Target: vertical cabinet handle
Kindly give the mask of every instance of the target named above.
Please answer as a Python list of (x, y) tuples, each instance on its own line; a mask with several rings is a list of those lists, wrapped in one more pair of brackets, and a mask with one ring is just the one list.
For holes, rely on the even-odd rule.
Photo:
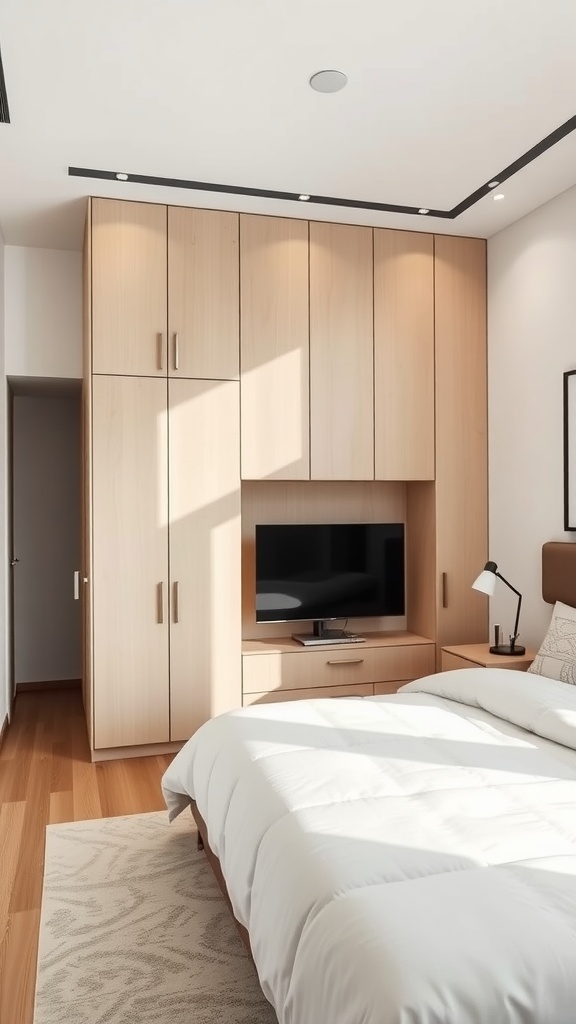
[(444, 608), (448, 608), (448, 594), (447, 577), (447, 573), (443, 572), (441, 575), (442, 606)]
[(156, 589), (157, 605), (157, 624), (163, 624), (164, 620), (164, 611), (163, 588), (163, 582), (159, 582)]
[(179, 368), (179, 336), (176, 331), (174, 334), (174, 369), (176, 372)]
[(74, 600), (78, 601), (80, 597), (80, 570), (75, 570), (74, 573)]
[(176, 580), (173, 585), (173, 620), (176, 625), (179, 621), (179, 584)]
[(157, 334), (157, 364), (159, 370), (163, 370), (164, 341), (164, 335), (162, 331)]

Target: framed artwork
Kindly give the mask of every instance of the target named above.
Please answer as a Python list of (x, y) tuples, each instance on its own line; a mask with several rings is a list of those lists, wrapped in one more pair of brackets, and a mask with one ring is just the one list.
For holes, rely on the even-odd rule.
[(563, 379), (563, 413), (564, 435), (564, 530), (569, 531), (576, 531), (576, 370), (564, 372)]

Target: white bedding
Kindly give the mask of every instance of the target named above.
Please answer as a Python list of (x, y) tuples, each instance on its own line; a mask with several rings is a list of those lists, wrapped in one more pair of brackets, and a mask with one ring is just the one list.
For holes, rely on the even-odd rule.
[(208, 827), (210, 846), (220, 859), (235, 914), (248, 929), (261, 984), (283, 1024), (573, 1024), (576, 1020), (576, 687), (520, 672), (477, 668), (433, 675), (406, 685), (395, 695), (377, 698), (302, 701), (255, 706), (215, 718), (202, 727), (175, 758), (162, 780), (171, 819), (194, 799)]

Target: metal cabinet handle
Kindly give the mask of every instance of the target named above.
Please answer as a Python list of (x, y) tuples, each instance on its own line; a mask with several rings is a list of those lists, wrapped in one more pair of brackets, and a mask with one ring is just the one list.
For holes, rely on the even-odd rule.
[(176, 625), (179, 621), (179, 584), (176, 580), (173, 585), (173, 620)]
[(441, 575), (442, 606), (444, 608), (448, 608), (448, 594), (447, 577), (447, 573), (443, 572)]
[(80, 597), (80, 570), (75, 570), (74, 573), (74, 600), (78, 601)]
[(159, 332), (157, 336), (157, 347), (158, 369), (163, 371), (164, 340), (164, 336), (163, 332)]
[(156, 589), (157, 591), (157, 624), (163, 624), (164, 620), (164, 611), (163, 588), (163, 582), (159, 582)]
[(174, 334), (174, 369), (176, 372), (179, 368), (179, 336), (176, 331)]
[(327, 663), (329, 665), (341, 665), (360, 664), (364, 662), (364, 658), (358, 658), (356, 659), (350, 659), (328, 660)]

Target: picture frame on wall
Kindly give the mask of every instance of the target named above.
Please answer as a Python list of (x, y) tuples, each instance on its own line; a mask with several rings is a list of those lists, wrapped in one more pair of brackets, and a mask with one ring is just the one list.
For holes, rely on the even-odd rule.
[(563, 373), (563, 423), (564, 445), (564, 531), (576, 531), (576, 369)]

